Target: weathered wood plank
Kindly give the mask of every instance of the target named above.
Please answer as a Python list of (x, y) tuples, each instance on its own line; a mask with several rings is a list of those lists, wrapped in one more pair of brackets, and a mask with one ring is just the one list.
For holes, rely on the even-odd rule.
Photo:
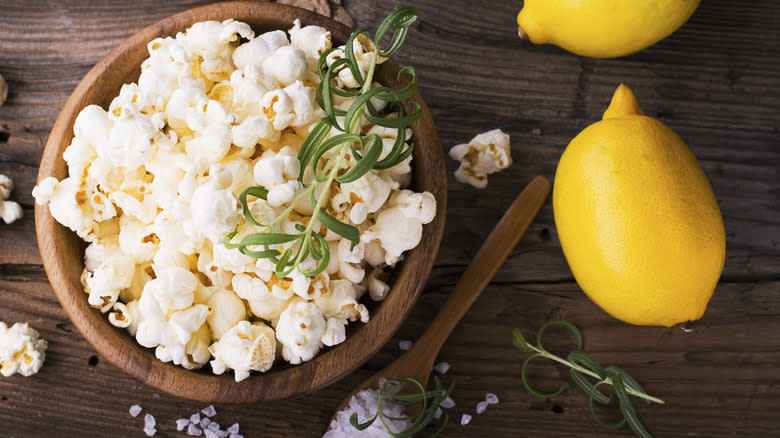
[[(516, 40), (514, 18), (521, 2), (413, 1), (422, 14), (397, 59), (418, 69), (421, 91), (433, 114), (445, 148), (469, 140), (476, 133), (499, 127), (512, 135), (513, 167), (491, 177), (488, 189), (480, 191), (450, 180), (447, 228), (433, 274), (415, 310), (392, 341), (355, 373), (318, 392), (271, 405), (218, 406), (218, 421), (225, 426), (239, 420), (245, 437), (320, 436), (336, 405), (358, 382), (399, 355), (397, 340), (417, 338), (501, 214), (525, 183), (538, 173), (553, 178), (558, 158), (571, 137), (601, 116), (616, 85), (623, 81), (633, 87), (645, 112), (660, 119), (681, 135), (697, 156), (713, 186), (725, 219), (728, 251), (723, 277), (704, 317), (690, 334), (675, 328), (632, 327), (613, 319), (590, 302), (574, 283), (557, 239), (551, 204), (546, 205), (510, 259), (453, 334), (439, 356), (453, 366), (444, 378), (457, 380), (452, 422), (444, 437), (531, 436), (568, 437), (632, 436), (629, 431), (605, 432), (590, 420), (584, 395), (571, 389), (552, 401), (537, 400), (521, 387), (518, 369), (525, 355), (511, 348), (512, 327), (530, 334), (550, 318), (569, 318), (583, 329), (586, 350), (600, 361), (620, 365), (668, 403), (664, 406), (638, 406), (639, 414), (656, 437), (701, 436), (773, 436), (778, 428), (780, 327), (780, 208), (777, 164), (780, 160), (780, 4), (767, 0), (743, 3), (714, 0), (703, 2), (690, 21), (671, 37), (640, 53), (618, 60), (587, 60), (550, 46), (535, 46)], [(0, 17), (0, 70), (11, 90), (7, 104), (0, 108), (0, 127), (10, 135), (0, 146), (0, 173), (11, 175), (17, 186), (11, 198), (25, 206), (25, 219), (12, 225), (0, 224), (0, 321), (30, 321), (50, 343), (47, 364), (37, 376), (0, 378), (0, 423), (15, 425), (0, 436), (105, 436), (107, 428), (116, 436), (140, 436), (144, 419), (129, 417), (127, 407), (137, 402), (157, 417), (160, 436), (177, 436), (174, 421), (204, 407), (156, 393), (126, 376), (100, 358), (72, 326), (48, 286), (35, 242), (31, 195), (41, 151), (57, 113), (72, 89), (97, 60), (123, 39), (156, 20), (205, 1), (36, 2), (8, 0)], [(387, 0), (343, 0), (343, 5), (359, 27), (373, 28), (395, 2)], [(553, 390), (568, 380), (567, 370), (539, 362), (529, 369), (539, 387)], [(460, 413), (474, 413), (474, 405), (490, 390), (502, 399), (467, 426), (457, 425)]]

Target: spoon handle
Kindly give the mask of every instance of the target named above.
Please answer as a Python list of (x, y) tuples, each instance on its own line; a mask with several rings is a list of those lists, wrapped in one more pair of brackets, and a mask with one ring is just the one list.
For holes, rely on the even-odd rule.
[(511, 205), (480, 248), (450, 294), (442, 308), (426, 331), (416, 343), (425, 346), (430, 351), (438, 352), (448, 336), (491, 280), (523, 235), (543, 204), (551, 188), (551, 184), (544, 176), (536, 176), (526, 187)]

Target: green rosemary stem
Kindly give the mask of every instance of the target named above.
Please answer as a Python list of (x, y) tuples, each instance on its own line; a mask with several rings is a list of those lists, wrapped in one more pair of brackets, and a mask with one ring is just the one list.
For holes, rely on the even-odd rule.
[[(598, 375), (592, 371), (560, 357), (540, 348), (538, 348), (530, 344), (526, 346), (544, 357), (574, 369), (595, 379), (601, 379)], [(625, 386), (627, 393), (636, 397), (652, 402), (660, 404), (664, 404), (663, 400), (635, 390), (630, 387)], [(605, 383), (614, 386), (612, 378), (608, 376), (602, 381)]]

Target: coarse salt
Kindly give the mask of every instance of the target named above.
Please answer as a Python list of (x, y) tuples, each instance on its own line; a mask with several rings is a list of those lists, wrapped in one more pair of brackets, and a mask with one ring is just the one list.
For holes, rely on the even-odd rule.
[(142, 411), (142, 407), (136, 404), (137, 405), (133, 405), (129, 408), (129, 412), (132, 417), (137, 417)]
[(440, 404), (441, 407), (449, 409), (455, 406), (455, 403), (453, 399), (449, 396), (447, 396)]
[(154, 416), (148, 413), (146, 413), (144, 419), (144, 423), (145, 427), (150, 428), (156, 426), (156, 420)]
[(205, 417), (201, 419), (202, 420), (198, 423), (202, 426), (200, 427), (204, 427), (204, 428), (210, 425), (211, 421), (208, 417)]
[(183, 431), (187, 426), (191, 424), (190, 420), (185, 418), (176, 419), (177, 431)]
[(201, 414), (202, 413), (208, 417), (212, 417), (216, 415), (217, 413), (215, 407), (212, 404), (201, 410)]
[(461, 418), (460, 424), (462, 425), (466, 425), (469, 424), (472, 418), (472, 416), (464, 413)]
[(203, 432), (200, 428), (198, 428), (196, 424), (192, 423), (190, 423), (186, 430), (187, 435), (194, 436), (200, 436), (204, 433)]
[(219, 438), (218, 434), (214, 431), (214, 430), (206, 428), (208, 429), (204, 429), (204, 436), (207, 438)]
[(156, 428), (154, 427), (145, 427), (143, 430), (146, 435), (149, 436), (154, 436), (156, 433)]
[(484, 413), (487, 408), (488, 404), (488, 402), (486, 401), (481, 401), (477, 403), (476, 408), (476, 412), (477, 414), (481, 414)]
[(399, 348), (404, 351), (408, 351), (412, 346), (413, 345), (412, 341), (406, 340), (402, 340), (400, 341), (399, 342)]
[(499, 399), (496, 394), (492, 393), (487, 393), (486, 396), (485, 401), (489, 404), (497, 404), (499, 401)]
[(234, 424), (227, 428), (227, 430), (226, 430), (228, 433), (235, 434), (239, 433), (239, 429), (240, 427), (239, 423), (234, 423)]
[[(385, 437), (387, 433), (381, 421), (373, 421), (366, 429), (359, 431), (351, 425), (350, 418), (353, 414), (357, 414), (358, 422), (363, 423), (375, 416), (379, 393), (379, 389), (369, 388), (360, 391), (351, 398), (347, 407), (337, 413), (330, 425), (330, 429), (324, 434), (322, 438)], [(389, 418), (399, 418), (403, 416), (403, 406), (389, 403), (383, 403), (383, 408), (388, 426), (392, 432), (397, 433), (409, 427), (409, 422), (404, 420), (393, 420)], [(379, 386), (384, 386), (387, 381), (381, 380)]]
[(445, 374), (450, 368), (450, 364), (446, 362), (440, 362), (436, 364), (435, 364), (433, 368), (436, 371), (441, 374)]
[(190, 416), (189, 421), (192, 423), (199, 423), (201, 419), (200, 414), (201, 413), (195, 413)]

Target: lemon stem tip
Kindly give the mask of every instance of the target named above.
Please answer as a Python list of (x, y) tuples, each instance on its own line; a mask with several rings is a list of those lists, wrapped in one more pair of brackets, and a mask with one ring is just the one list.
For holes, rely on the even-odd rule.
[(623, 117), (634, 115), (644, 115), (638, 103), (635, 95), (629, 87), (623, 83), (621, 83), (614, 93), (610, 103), (603, 115), (603, 119)]

